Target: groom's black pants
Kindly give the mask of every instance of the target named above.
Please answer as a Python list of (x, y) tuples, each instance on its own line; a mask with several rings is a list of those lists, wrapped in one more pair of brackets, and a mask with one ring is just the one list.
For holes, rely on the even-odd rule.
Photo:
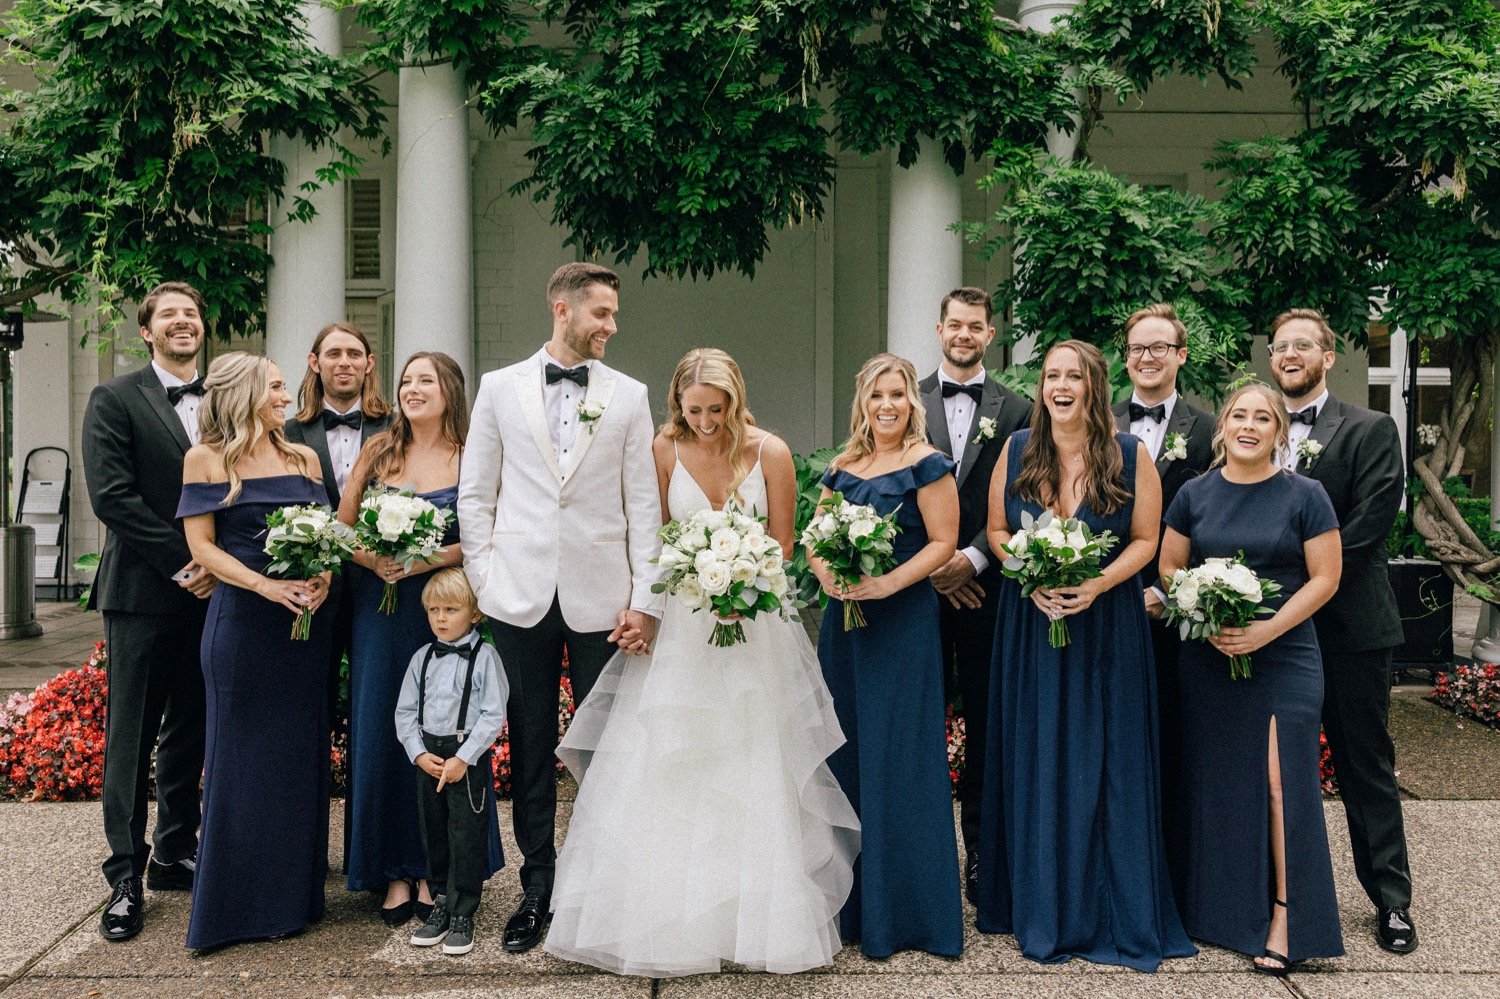
[(565, 645), (575, 705), (583, 703), (617, 646), (607, 641), (608, 631), (578, 632), (566, 626), (556, 595), (544, 619), (531, 628), (520, 628), (490, 617), (492, 635), (506, 672), (510, 690), (507, 711), (512, 768), (513, 825), (518, 845), (524, 858), (519, 877), (524, 888), (538, 888), (551, 895), (556, 860), (555, 833), (557, 785), (555, 752), (558, 744), (558, 693)]

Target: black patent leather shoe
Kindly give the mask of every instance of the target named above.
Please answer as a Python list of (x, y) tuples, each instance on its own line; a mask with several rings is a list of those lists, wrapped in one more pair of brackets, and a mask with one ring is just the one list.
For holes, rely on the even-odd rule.
[(142, 930), (144, 918), (144, 911), (141, 878), (132, 876), (120, 880), (113, 887), (111, 896), (101, 915), (100, 924), (100, 935), (108, 941), (119, 942), (131, 939)]
[(528, 888), (519, 907), (506, 924), (501, 944), (506, 952), (519, 953), (530, 950), (541, 940), (549, 918), (550, 898), (541, 888)]
[(979, 884), (978, 877), (978, 860), (976, 851), (967, 851), (964, 869), (965, 898), (972, 904), (977, 904), (977, 897)]
[(1417, 948), (1417, 932), (1407, 910), (1403, 908), (1381, 908), (1378, 914), (1377, 935), (1380, 946), (1389, 951), (1400, 954), (1410, 953)]
[(196, 858), (188, 858), (171, 864), (161, 864), (152, 859), (148, 861), (145, 882), (146, 887), (154, 892), (165, 891), (191, 891), (196, 873)]

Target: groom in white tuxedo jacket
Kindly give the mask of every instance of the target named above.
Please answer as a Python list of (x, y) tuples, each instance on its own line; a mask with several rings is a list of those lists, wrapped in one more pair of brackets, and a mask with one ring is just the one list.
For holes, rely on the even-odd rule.
[(660, 599), (651, 593), (662, 516), (651, 446), (654, 431), (645, 385), (601, 364), (608, 339), (616, 333), (619, 279), (612, 270), (592, 263), (569, 263), (556, 270), (546, 290), (553, 323), (551, 339), (533, 357), (482, 376), (461, 468), (458, 508), (465, 567), (504, 664), (511, 691), (507, 709), (511, 748), (515, 834), (524, 859), (520, 873), (524, 900), (507, 924), (502, 945), (510, 952), (526, 951), (540, 941), (548, 916), (555, 864), (557, 693), (565, 644), (575, 704), (584, 701), (616, 646), (633, 655), (648, 652), (656, 630)]

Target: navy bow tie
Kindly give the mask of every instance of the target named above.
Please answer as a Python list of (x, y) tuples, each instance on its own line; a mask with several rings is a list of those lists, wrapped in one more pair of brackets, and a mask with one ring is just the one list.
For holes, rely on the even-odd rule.
[(175, 407), (186, 394), (202, 396), (204, 392), (202, 377), (198, 377), (192, 381), (182, 385), (166, 387), (166, 390), (170, 404)]
[(440, 641), (434, 641), (432, 645), (433, 654), (437, 656), (451, 654), (467, 656), (471, 646), (467, 643), (455, 644), (451, 644)]
[(1291, 424), (1301, 423), (1310, 427), (1315, 425), (1318, 413), (1317, 407), (1309, 407), (1296, 412), (1289, 413), (1289, 420)]
[(1164, 403), (1148, 407), (1133, 401), (1129, 402), (1129, 418), (1132, 423), (1147, 417), (1155, 422), (1160, 423), (1165, 419), (1166, 411)]
[(340, 426), (345, 426), (357, 430), (361, 429), (362, 423), (362, 411), (356, 410), (341, 414), (329, 409), (324, 409), (322, 413), (323, 425), (326, 431), (332, 430)]
[(546, 384), (550, 385), (564, 379), (570, 380), (582, 387), (586, 387), (589, 380), (589, 369), (586, 364), (571, 368), (564, 368), (548, 362), (545, 369)]
[(983, 389), (982, 383), (965, 384), (961, 385), (953, 382), (946, 381), (942, 383), (942, 395), (944, 399), (960, 394), (966, 394), (976, 403), (981, 400)]

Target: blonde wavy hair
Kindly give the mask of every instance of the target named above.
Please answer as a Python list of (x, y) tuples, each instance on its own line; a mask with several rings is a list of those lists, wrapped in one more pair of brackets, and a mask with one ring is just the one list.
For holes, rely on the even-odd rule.
[(1271, 457), (1273, 464), (1282, 456), (1288, 455), (1290, 449), (1289, 438), (1290, 420), (1282, 395), (1278, 389), (1264, 382), (1254, 380), (1245, 383), (1233, 391), (1223, 403), (1217, 416), (1211, 441), (1213, 458), (1212, 467), (1224, 465), (1227, 460), (1227, 448), (1225, 442), (1225, 429), (1228, 416), (1240, 398), (1251, 392), (1261, 395), (1274, 415), (1276, 424), (1275, 441)]
[(903, 455), (912, 445), (926, 443), (926, 412), (920, 394), (915, 368), (909, 360), (890, 353), (880, 353), (867, 360), (855, 377), (855, 394), (851, 409), (850, 437), (835, 461), (840, 467), (846, 467), (874, 453), (874, 435), (867, 411), (867, 405), (874, 392), (876, 380), (888, 373), (897, 373), (903, 378), (910, 406), (910, 417), (902, 442)]
[(270, 383), (269, 372), (271, 363), (268, 358), (242, 351), (232, 351), (214, 359), (208, 367), (204, 382), (203, 400), (199, 408), (200, 442), (219, 450), (229, 488), (223, 505), (231, 504), (241, 491), (244, 483), (235, 468), (239, 460), (247, 456), (264, 437), (278, 453), (293, 460), (303, 475), (307, 472), (305, 458), (286, 440), (282, 425), (267, 426), (259, 414), (269, 398)]
[(668, 419), (661, 429), (662, 435), (672, 440), (692, 439), (694, 433), (682, 410), (682, 395), (690, 386), (701, 385), (722, 391), (728, 400), (723, 425), (728, 432), (730, 441), (728, 453), (732, 474), (728, 495), (738, 498), (738, 489), (749, 472), (742, 455), (747, 429), (756, 423), (745, 402), (746, 391), (739, 365), (728, 353), (716, 348), (694, 348), (684, 355), (675, 368), (668, 391)]

